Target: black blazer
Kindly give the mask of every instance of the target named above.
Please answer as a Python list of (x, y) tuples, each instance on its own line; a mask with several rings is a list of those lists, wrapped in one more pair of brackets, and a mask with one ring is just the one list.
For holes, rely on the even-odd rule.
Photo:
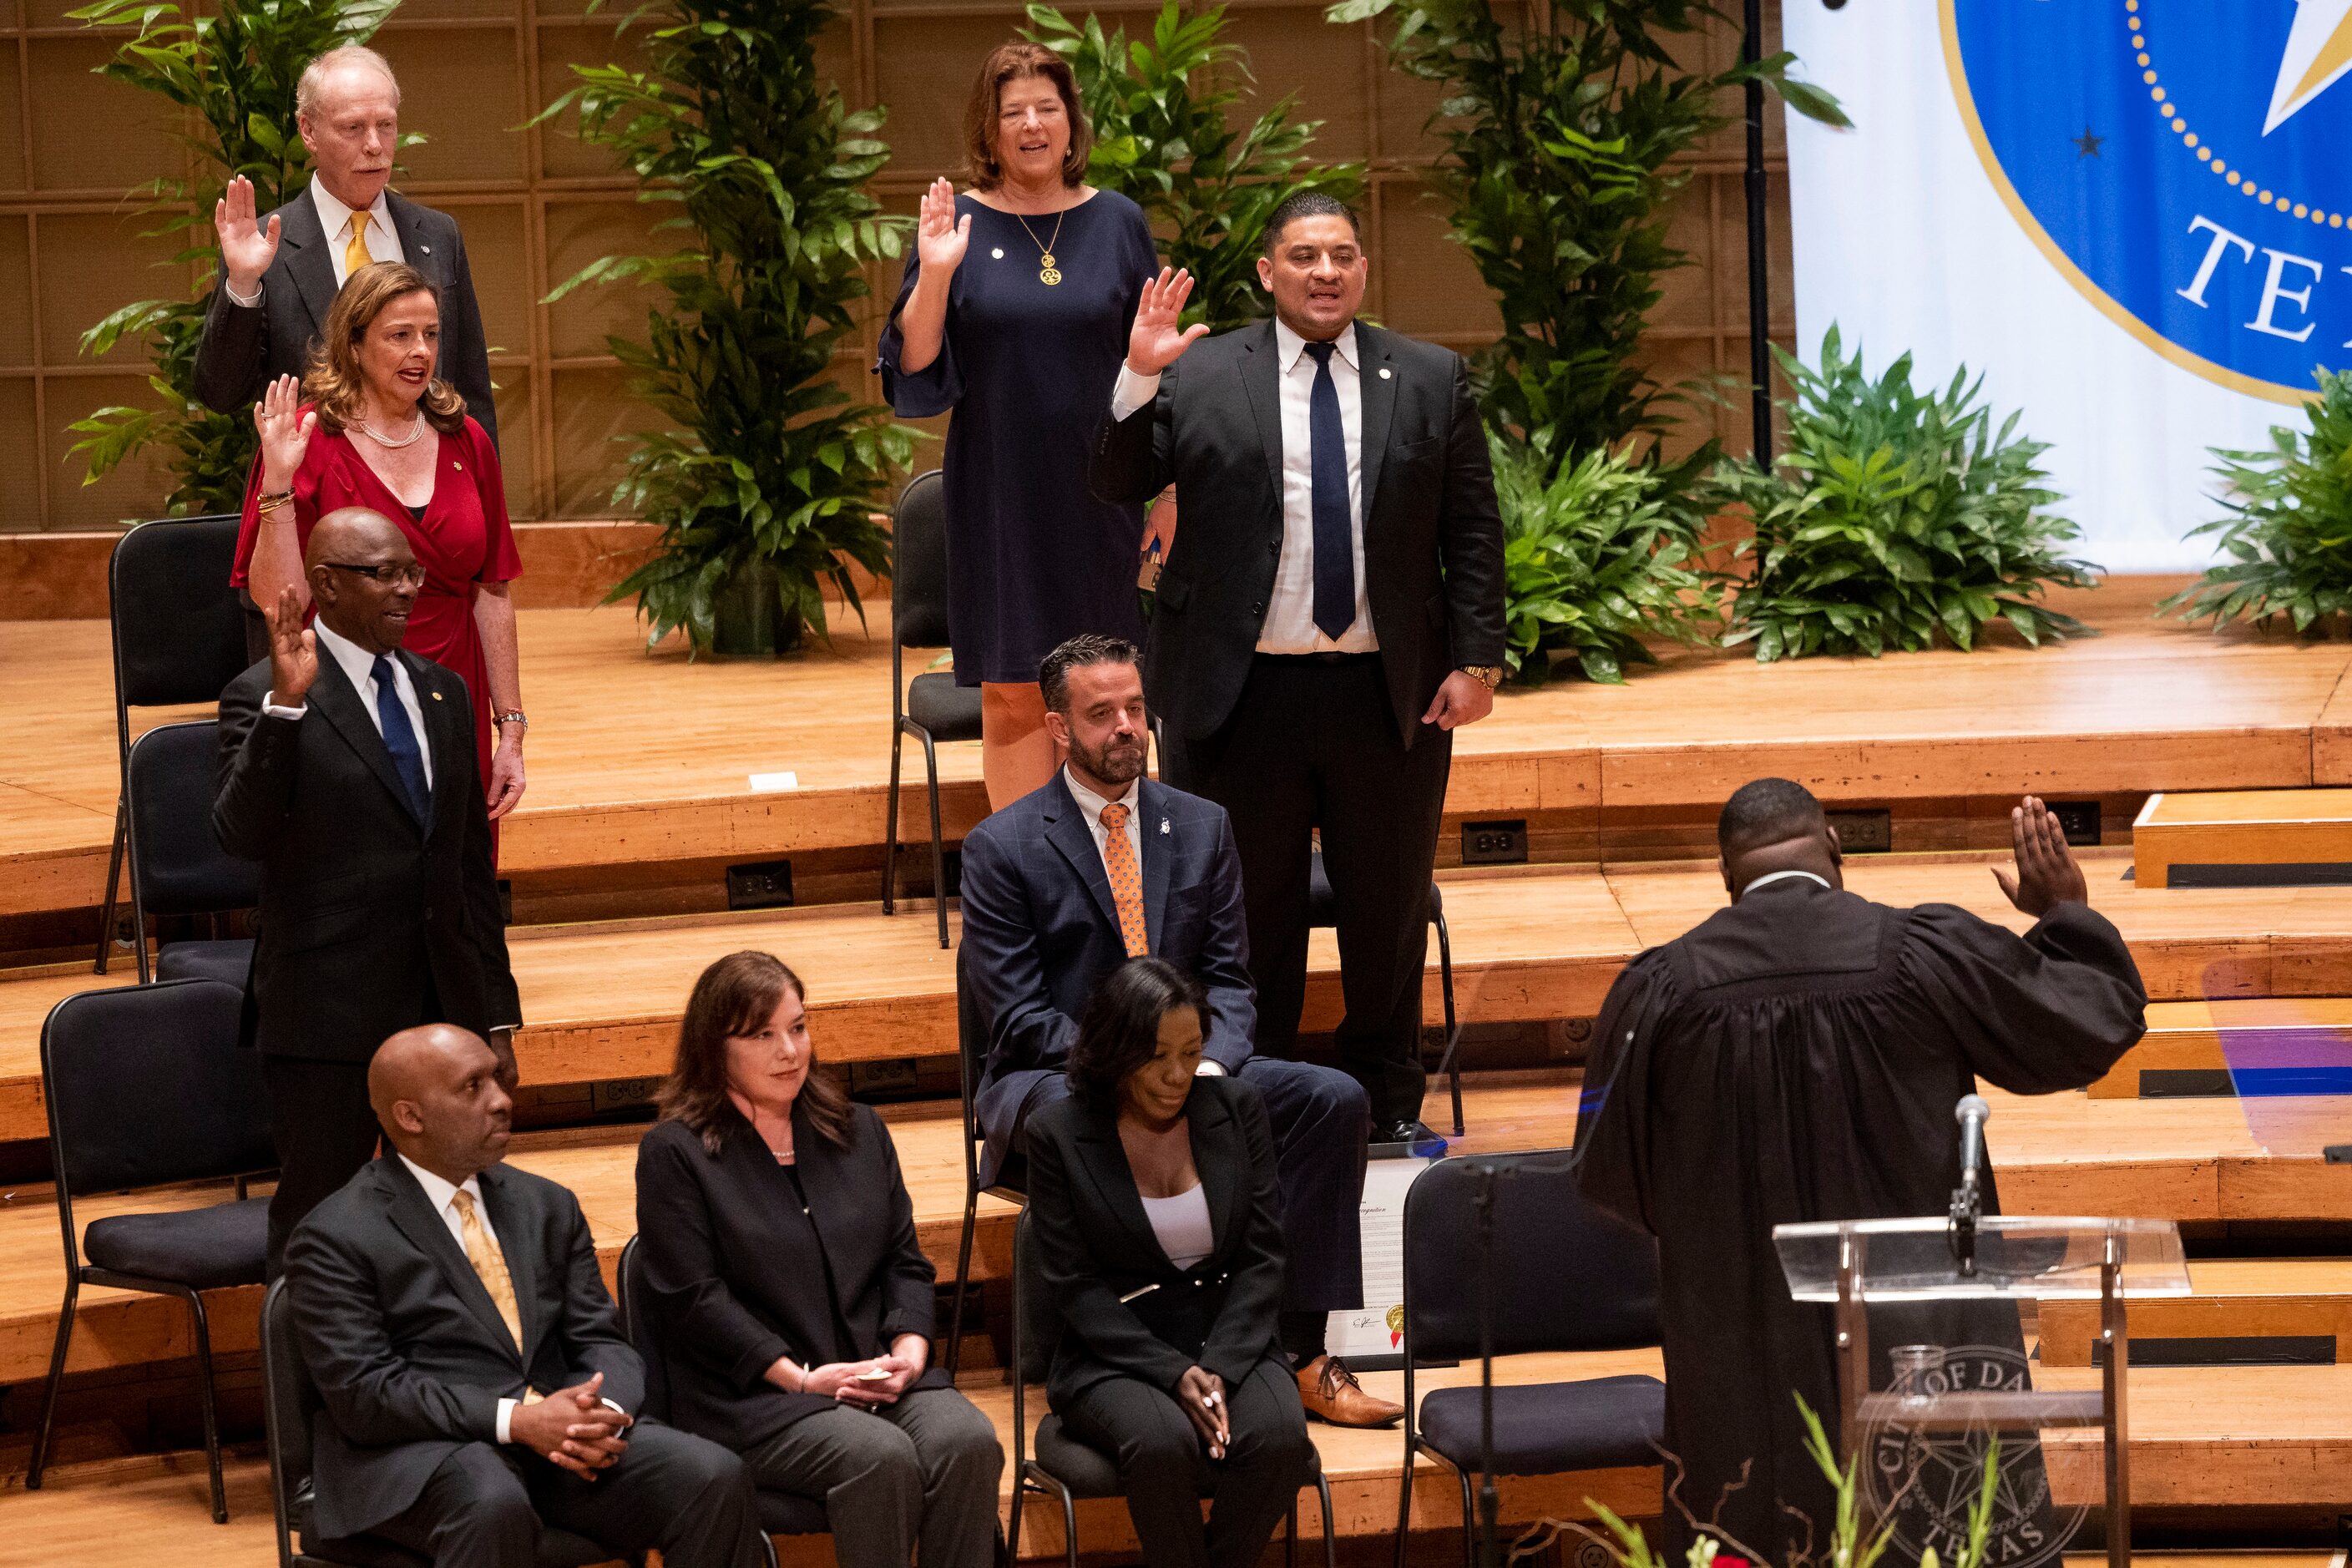
[(1048, 1402), (1058, 1411), (1094, 1384), (1117, 1376), (1134, 1377), (1168, 1392), (1196, 1363), (1234, 1386), (1276, 1347), (1284, 1262), (1276, 1162), (1268, 1121), (1255, 1091), (1232, 1078), (1196, 1078), (1186, 1109), (1195, 1165), (1205, 1187), (1215, 1247), (1190, 1271), (1174, 1268), (1150, 1226), (1114, 1119), (1074, 1096), (1039, 1110), (1028, 1121), (1029, 1211), (1034, 1268), (1061, 1323), (1047, 1377)]
[(519, 1351), (459, 1244), (400, 1158), (386, 1153), (311, 1212), (289, 1238), (285, 1268), (297, 1342), (326, 1408), (313, 1436), (314, 1533), (331, 1540), (365, 1531), (413, 1505), (434, 1469), (464, 1443), (495, 1443), (498, 1400), (534, 1388), (544, 1394), (604, 1373), (601, 1395), (634, 1415), (644, 1401), (643, 1364), (618, 1329), (587, 1224), (572, 1192), (543, 1178), (500, 1165), (479, 1173), (483, 1205), (515, 1288), (525, 1342)]
[(365, 1063), (388, 1035), (415, 1025), (429, 984), (441, 1019), (479, 1032), (520, 1022), (520, 1005), (506, 948), (467, 687), (457, 673), (403, 650), (395, 654), (416, 684), (432, 761), (432, 822), (420, 825), (411, 812), (387, 749), (342, 667), (322, 647), (305, 716), (298, 721), (264, 716), (272, 668), (265, 659), (227, 686), (220, 701), (219, 766), (212, 821), (217, 840), (229, 854), (262, 862), (258, 937), (247, 990), (245, 1038), (267, 1054)]
[[(289, 374), (300, 375), (338, 291), (324, 226), (308, 187), (274, 212), (281, 224), (279, 248), (263, 278), (262, 300), (251, 308), (235, 305), (217, 283), (207, 306), (194, 371), (194, 386), (200, 400), (218, 412), (245, 416), (271, 378)], [(486, 340), (462, 236), (455, 217), (386, 192), (386, 209), (409, 264), (437, 286), (442, 300), (439, 374), (465, 400), (467, 409), (495, 444), (498, 433)]]
[[(996, 1183), (1021, 1113), (1040, 1074), (1061, 1071), (1087, 1001), (1101, 980), (1128, 959), (1115, 901), (1091, 828), (1059, 771), (1044, 786), (983, 820), (963, 839), (961, 960), (988, 1033), (988, 1056), (974, 1107), (988, 1142), (982, 1183)], [(1239, 1073), (1253, 1055), (1256, 1002), (1249, 972), (1241, 865), (1225, 810), (1211, 802), (1145, 777), (1138, 799), (1143, 894), (1150, 952), (1192, 974), (1207, 989), (1213, 1015), (1203, 1052), (1231, 1073)]]
[[(802, 1418), (834, 1407), (832, 1398), (778, 1390), (762, 1375), (781, 1354), (805, 1367), (840, 1360), (834, 1301), (825, 1291), (828, 1265), (854, 1360), (883, 1354), (900, 1333), (933, 1333), (935, 1273), (918, 1243), (910, 1200), (887, 1128), (871, 1108), (853, 1108), (854, 1142), (840, 1148), (814, 1129), (798, 1105), (793, 1113), (795, 1163), (809, 1205), (803, 1213), (790, 1179), (757, 1134), (730, 1110), (730, 1128), (715, 1155), (683, 1121), (662, 1121), (640, 1142), (635, 1178), (641, 1278), (664, 1352), (672, 1424), (741, 1452)], [(915, 1387), (952, 1387), (944, 1371), (929, 1366)]]
[[(1224, 725), (1243, 688), (1273, 588), (1282, 541), (1282, 441), (1276, 342), (1271, 321), (1198, 342), (1163, 376), (1152, 405), (1118, 422), (1104, 411), (1088, 478), (1103, 501), (1144, 502), (1173, 482), (1182, 522), (1159, 583), (1144, 668), (1150, 705), (1184, 737), (1202, 740)], [(1358, 321), (1362, 395), (1361, 486), (1367, 597), (1401, 738), (1410, 747), (1440, 683), (1460, 665), (1500, 665), (1505, 656), (1503, 535), (1485, 432), (1460, 354)]]

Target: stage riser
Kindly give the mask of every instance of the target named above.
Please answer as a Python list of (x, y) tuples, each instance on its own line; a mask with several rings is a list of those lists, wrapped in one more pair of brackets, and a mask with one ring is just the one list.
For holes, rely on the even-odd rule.
[(2179, 784), (2149, 799), (2136, 818), (2134, 840), (2137, 878), (2143, 886), (2333, 885), (2352, 885), (2352, 790), (2287, 789), (2195, 794)]

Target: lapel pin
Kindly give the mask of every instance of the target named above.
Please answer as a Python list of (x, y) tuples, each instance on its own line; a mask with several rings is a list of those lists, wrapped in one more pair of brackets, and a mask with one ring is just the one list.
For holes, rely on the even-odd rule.
[(433, 700), (438, 701), (443, 700), (443, 696), (440, 691), (436, 690), (431, 693)]
[(430, 255), (430, 247), (428, 244), (425, 246), (420, 246), (420, 253), (426, 255)]
[(1002, 247), (992, 247), (991, 254), (992, 259), (1003, 259), (1004, 252)]
[(462, 471), (463, 467), (462, 460), (453, 459), (453, 468), (458, 471)]
[(1159, 832), (1163, 836), (1168, 836), (1171, 832), (1170, 820), (1163, 817), (1160, 825)]
[(1379, 373), (1381, 379), (1388, 380), (1392, 378), (1392, 371), (1388, 367), (1383, 366)]

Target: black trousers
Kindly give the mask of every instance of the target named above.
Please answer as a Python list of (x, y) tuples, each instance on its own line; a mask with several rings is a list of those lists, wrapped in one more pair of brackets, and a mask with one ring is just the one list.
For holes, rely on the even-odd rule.
[[(1255, 1564), (1311, 1474), (1312, 1450), (1294, 1377), (1280, 1357), (1263, 1358), (1240, 1384), (1227, 1389), (1232, 1440), (1224, 1458), (1213, 1460), (1173, 1394), (1139, 1379), (1117, 1376), (1091, 1385), (1060, 1414), (1071, 1435), (1114, 1458), (1145, 1562), (1158, 1568), (1240, 1568)], [(1199, 1507), (1204, 1497), (1213, 1504), (1204, 1528)]]
[(431, 1476), (415, 1504), (371, 1531), (430, 1559), (436, 1568), (533, 1568), (542, 1528), (554, 1527), (584, 1537), (614, 1555), (635, 1559), (656, 1547), (669, 1568), (757, 1568), (765, 1562), (752, 1484), (739, 1458), (716, 1443), (663, 1426), (643, 1422), (630, 1429), (627, 1453), (592, 1482), (576, 1477), (518, 1446), (470, 1443), (454, 1451)]
[(1294, 1057), (1307, 979), (1310, 831), (1318, 829), (1335, 901), (1345, 1013), (1336, 1038), (1341, 1066), (1365, 1087), (1375, 1124), (1419, 1116), (1426, 1078), (1420, 1060), (1423, 976), (1428, 943), (1428, 892), (1451, 757), (1451, 733), (1421, 724), (1409, 751), (1400, 738), (1378, 655), (1256, 657), (1229, 721), (1205, 741), (1170, 740), (1171, 781), (1226, 808), (1243, 866), (1251, 973), (1258, 992), (1258, 1052)]
[(279, 1159), (279, 1177), (268, 1214), (267, 1271), (272, 1280), (279, 1275), (286, 1245), (299, 1221), (374, 1157), (381, 1131), (368, 1098), (366, 1062), (328, 1061), (268, 1055), (263, 1058), (263, 1074), (269, 1102), (272, 1138)]

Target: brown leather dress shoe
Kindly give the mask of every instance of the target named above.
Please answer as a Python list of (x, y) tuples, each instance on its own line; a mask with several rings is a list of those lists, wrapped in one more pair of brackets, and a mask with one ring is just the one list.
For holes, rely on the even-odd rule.
[(1353, 1427), (1383, 1427), (1399, 1421), (1404, 1414), (1402, 1405), (1370, 1395), (1341, 1360), (1326, 1353), (1297, 1368), (1296, 1375), (1302, 1403), (1307, 1414), (1332, 1425)]

